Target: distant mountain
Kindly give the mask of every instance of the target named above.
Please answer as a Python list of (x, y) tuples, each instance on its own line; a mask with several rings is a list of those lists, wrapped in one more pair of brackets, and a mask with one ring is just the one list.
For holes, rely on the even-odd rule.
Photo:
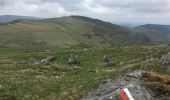
[(132, 34), (130, 30), (121, 26), (113, 24), (96, 19), (80, 16), (71, 16), (67, 17), (53, 18), (41, 20), (20, 20), (13, 22), (1, 25), (0, 26), (0, 46), (7, 47), (5, 46), (18, 47), (22, 47), (43, 46), (69, 46), (94, 47), (108, 47), (123, 46), (141, 44), (146, 44), (150, 43), (149, 39), (145, 36), (141, 35)]
[(131, 28), (136, 27), (143, 24), (138, 23), (117, 23), (118, 25), (126, 27), (130, 27)]
[(35, 20), (36, 19), (40, 19), (36, 17), (23, 16), (9, 15), (3, 15), (1, 16), (0, 17), (0, 23), (5, 23), (12, 22), (18, 20), (27, 19), (31, 19)]
[(159, 44), (166, 43), (170, 43), (170, 25), (163, 25), (149, 24), (145, 24), (147, 25), (142, 25), (134, 28), (134, 30), (133, 30), (135, 33), (142, 34), (149, 38), (152, 44)]
[(170, 34), (170, 25), (163, 25), (149, 24), (145, 24), (147, 25), (143, 25), (139, 26), (141, 27), (152, 30), (152, 31), (156, 31), (160, 32), (164, 34)]

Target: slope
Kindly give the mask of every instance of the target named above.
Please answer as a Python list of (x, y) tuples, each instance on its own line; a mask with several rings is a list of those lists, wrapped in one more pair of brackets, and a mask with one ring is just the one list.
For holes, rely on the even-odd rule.
[(137, 33), (143, 34), (150, 39), (152, 44), (157, 44), (170, 43), (170, 25), (163, 25), (149, 24), (145, 24), (147, 25), (142, 25), (134, 28), (134, 32)]
[(93, 47), (105, 47), (122, 46), (140, 44), (148, 44), (150, 41), (145, 36), (141, 35), (131, 34), (131, 32), (127, 29), (123, 27), (106, 22), (99, 20), (81, 16), (71, 16), (69, 17), (53, 18), (41, 20), (19, 20), (6, 24), (0, 25), (0, 46), (5, 47), (22, 47), (43, 46), (65, 46), (69, 47), (72, 46)]

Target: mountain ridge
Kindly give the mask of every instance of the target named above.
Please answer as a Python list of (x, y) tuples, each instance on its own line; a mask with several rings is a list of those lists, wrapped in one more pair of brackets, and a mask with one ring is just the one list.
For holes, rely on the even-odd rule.
[(152, 24), (144, 24), (146, 25), (141, 25), (134, 28), (133, 27), (133, 31), (134, 33), (143, 34), (151, 40), (151, 44), (159, 44), (170, 43), (170, 25), (166, 25)]
[[(69, 46), (96, 47), (109, 47), (122, 46), (140, 44), (142, 43), (145, 44), (147, 43), (147, 39), (146, 39), (141, 36), (139, 36), (131, 34), (129, 30), (123, 27), (106, 22), (95, 19), (93, 19), (86, 17), (82, 17), (78, 16), (78, 17), (69, 16), (67, 17), (54, 18), (39, 20), (22, 20), (16, 21), (3, 25), (0, 26), (0, 32), (1, 38), (4, 38), (0, 42), (2, 46), (33, 46)], [(7, 34), (9, 34), (8, 36), (7, 38)]]
[(0, 15), (0, 24), (3, 24), (11, 22), (18, 20), (28, 19), (33, 20), (41, 19), (41, 18), (29, 16), (25, 16), (13, 15)]
[[(166, 37), (162, 36), (163, 41), (156, 41), (157, 39), (150, 36), (147, 34), (155, 35), (147, 32), (152, 29), (148, 28), (142, 27), (144, 26), (140, 26), (133, 28), (129, 28), (107, 22), (100, 20), (82, 16), (77, 16), (73, 15), (75, 16), (68, 16), (56, 18), (41, 19), (33, 20), (27, 19), (17, 20), (1, 25), (0, 26), (0, 46), (3, 47), (27, 47), (48, 46), (53, 46), (70, 47), (74, 46), (83, 47), (116, 47), (132, 45), (145, 45), (161, 43), (169, 43), (168, 38), (166, 39)], [(156, 30), (156, 33), (161, 33)]]

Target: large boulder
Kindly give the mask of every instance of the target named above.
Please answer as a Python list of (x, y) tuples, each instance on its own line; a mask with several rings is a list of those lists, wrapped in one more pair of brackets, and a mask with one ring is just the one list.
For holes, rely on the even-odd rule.
[(81, 100), (125, 100), (120, 98), (122, 98), (122, 96), (124, 96), (130, 100), (156, 100), (158, 99), (154, 98), (154, 93), (143, 85), (143, 81), (142, 83), (141, 79), (145, 72), (140, 70), (139, 70), (131, 73), (129, 73), (124, 76), (122, 76), (122, 75), (118, 77), (114, 80), (110, 80), (106, 81), (106, 83), (100, 85), (100, 87), (95, 91), (91, 93), (86, 97)]

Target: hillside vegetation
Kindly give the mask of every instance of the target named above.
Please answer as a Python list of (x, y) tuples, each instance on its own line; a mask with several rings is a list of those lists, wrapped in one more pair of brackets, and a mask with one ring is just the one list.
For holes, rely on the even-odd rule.
[(54, 18), (42, 20), (19, 20), (6, 24), (0, 25), (0, 46), (3, 47), (23, 47), (44, 46), (57, 46), (68, 47), (72, 46), (91, 47), (109, 47), (122, 46), (140, 44), (147, 44), (150, 42), (148, 38), (142, 35), (131, 34), (131, 31), (123, 27), (99, 20), (80, 16), (72, 16), (68, 17)]
[(138, 34), (142, 34), (146, 36), (146, 37), (150, 39), (151, 44), (159, 44), (170, 43), (170, 25), (159, 25), (149, 24), (145, 24), (147, 25), (142, 25), (134, 28), (134, 31)]
[[(16, 49), (1, 48), (0, 51), (1, 56), (0, 59), (0, 100), (79, 100), (90, 92), (95, 90), (98, 87), (99, 83), (106, 79), (112, 79), (118, 75), (121, 74), (133, 71), (133, 70), (140, 69), (150, 70), (165, 74), (170, 74), (163, 69), (164, 67), (160, 65), (147, 65), (145, 62), (153, 57), (159, 57), (161, 52), (165, 52), (163, 47), (141, 47), (137, 46), (135, 47), (118, 48), (96, 49), (85, 49), (87, 50), (79, 49), (41, 48), (42, 49), (22, 49), (14, 48)], [(38, 64), (18, 64), (15, 62), (22, 61), (28, 61), (31, 59), (40, 60), (45, 58), (50, 55), (54, 56), (55, 60), (48, 65)], [(80, 61), (80, 65), (67, 65), (67, 59), (70, 54), (77, 55)], [(112, 66), (104, 66), (101, 60), (104, 55), (108, 55), (110, 61), (116, 63)]]

